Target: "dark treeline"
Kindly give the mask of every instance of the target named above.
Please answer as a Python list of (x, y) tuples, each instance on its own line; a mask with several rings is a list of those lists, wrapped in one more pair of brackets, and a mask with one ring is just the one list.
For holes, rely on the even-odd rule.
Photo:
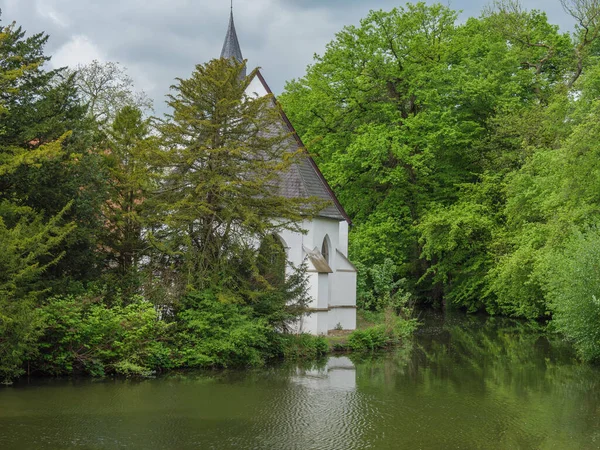
[(600, 232), (597, 227), (600, 207), (600, 38), (600, 1), (561, 0), (576, 24), (574, 33), (563, 33), (540, 11), (525, 11), (516, 0), (500, 0), (477, 17), (460, 24), (456, 12), (443, 5), (410, 4), (387, 12), (374, 10), (356, 26), (345, 27), (308, 69), (305, 77), (288, 83), (281, 101), (295, 126), (354, 221), (349, 252), (361, 270), (360, 297), (363, 307), (371, 307), (382, 294), (408, 291), (419, 302), (550, 322), (552, 327), (573, 339), (584, 360), (600, 359)]

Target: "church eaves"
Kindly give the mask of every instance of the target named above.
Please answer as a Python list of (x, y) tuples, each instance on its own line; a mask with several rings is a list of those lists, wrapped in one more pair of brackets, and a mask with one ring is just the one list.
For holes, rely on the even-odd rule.
[[(221, 54), (221, 58), (229, 59), (233, 58), (239, 63), (243, 62), (243, 58), (237, 35), (234, 22), (233, 14), (233, 10), (231, 10), (229, 24), (227, 32), (223, 46)], [(246, 69), (245, 66), (241, 75), (242, 77), (246, 77)]]

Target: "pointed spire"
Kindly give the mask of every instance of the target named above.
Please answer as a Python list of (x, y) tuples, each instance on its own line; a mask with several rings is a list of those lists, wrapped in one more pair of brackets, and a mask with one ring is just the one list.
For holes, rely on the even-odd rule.
[[(239, 43), (236, 32), (235, 27), (233, 15), (233, 7), (231, 1), (231, 8), (229, 24), (227, 32), (223, 46), (221, 54), (221, 58), (227, 58), (225, 59), (233, 58), (238, 62), (242, 62), (243, 58)], [(246, 75), (246, 69), (244, 68), (242, 75), (244, 78)]]

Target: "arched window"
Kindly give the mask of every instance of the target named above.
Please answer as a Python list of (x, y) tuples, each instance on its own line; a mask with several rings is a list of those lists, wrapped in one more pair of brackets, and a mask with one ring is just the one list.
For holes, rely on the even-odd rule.
[(287, 262), (285, 249), (281, 240), (276, 235), (272, 234), (273, 235), (268, 235), (263, 239), (259, 248), (258, 261), (258, 269), (262, 276), (272, 285), (276, 286), (282, 284), (285, 280), (285, 271)]
[(326, 235), (323, 240), (321, 251), (321, 253), (328, 264), (330, 263), (329, 254), (330, 256), (330, 244), (328, 235)]

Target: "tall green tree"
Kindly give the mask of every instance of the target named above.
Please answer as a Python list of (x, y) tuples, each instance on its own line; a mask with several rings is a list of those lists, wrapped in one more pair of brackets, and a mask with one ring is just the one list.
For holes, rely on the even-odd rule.
[[(41, 78), (48, 83), (48, 79), (40, 67), (46, 60), (41, 49), (47, 37), (40, 34), (25, 39), (22, 29), (13, 24), (0, 28), (0, 124), (0, 228), (0, 246), (2, 253), (0, 264), (0, 378), (9, 380), (23, 372), (23, 362), (35, 352), (35, 343), (41, 329), (41, 319), (35, 307), (38, 297), (47, 287), (43, 281), (44, 272), (57, 263), (64, 254), (60, 247), (74, 228), (74, 223), (65, 223), (64, 216), (71, 205), (67, 202), (50, 218), (27, 201), (14, 186), (16, 175), (30, 168), (35, 169), (43, 167), (63, 154), (63, 146), (70, 133), (66, 132), (50, 139), (32, 130), (25, 130), (29, 117), (23, 113), (38, 100), (29, 89)], [(20, 133), (15, 132), (18, 126)]]
[[(559, 32), (542, 11), (525, 11), (516, 0), (497, 1), (482, 16), (457, 25), (455, 12), (441, 5), (411, 4), (388, 12), (373, 11), (356, 27), (345, 27), (308, 69), (305, 77), (288, 83), (282, 100), (291, 118), (356, 224), (350, 235), (351, 257), (365, 267), (381, 265), (388, 257), (397, 269), (395, 279), (408, 278), (410, 287), (422, 301), (435, 300), (473, 310), (480, 309), (529, 317), (544, 315), (547, 310), (539, 283), (528, 282), (530, 261), (538, 246), (519, 248), (518, 241), (536, 242), (512, 221), (513, 178), (541, 148), (556, 149), (573, 129), (572, 107), (573, 95), (581, 95), (577, 80), (593, 66), (594, 43), (596, 39), (595, 2), (566, 1), (578, 12), (580, 28), (574, 36)], [(522, 213), (538, 211), (538, 205), (529, 205)]]
[(116, 113), (116, 117), (107, 133), (106, 148), (104, 152), (104, 163), (107, 171), (106, 194), (107, 199), (102, 209), (104, 226), (101, 239), (103, 249), (106, 255), (106, 270), (117, 277), (110, 282), (115, 287), (124, 288), (130, 295), (140, 288), (142, 269), (139, 264), (142, 257), (147, 254), (148, 244), (143, 235), (143, 221), (146, 202), (156, 186), (156, 173), (151, 170), (150, 158), (155, 152), (155, 140), (150, 135), (150, 119), (144, 118), (141, 110), (132, 106), (126, 106)]
[[(444, 275), (440, 277), (432, 267), (439, 258), (425, 250), (426, 242), (420, 238), (418, 226), (431, 211), (452, 206), (461, 196), (461, 186), (476, 182), (484, 172), (488, 149), (484, 146), (491, 120), (499, 111), (512, 108), (526, 102), (535, 102), (538, 92), (535, 75), (521, 66), (523, 53), (516, 50), (488, 19), (471, 19), (464, 25), (458, 26), (456, 12), (444, 6), (416, 3), (387, 12), (373, 11), (362, 21), (360, 27), (345, 27), (328, 46), (326, 52), (309, 68), (305, 77), (288, 84), (282, 101), (302, 136), (348, 210), (355, 224), (350, 247), (352, 257), (362, 264), (380, 264), (389, 257), (399, 269), (397, 276), (411, 279), (411, 288), (425, 297), (441, 299), (444, 295)], [(543, 18), (536, 17), (531, 21), (544, 23)]]
[(3, 102), (8, 112), (2, 119), (2, 142), (4, 154), (17, 155), (24, 161), (32, 161), (37, 154), (53, 142), (60, 142), (51, 158), (45, 158), (44, 164), (22, 164), (10, 173), (5, 174), (0, 181), (0, 199), (7, 200), (33, 209), (48, 220), (60, 213), (67, 204), (73, 202), (69, 210), (64, 212), (64, 220), (77, 223), (77, 228), (69, 234), (61, 245), (63, 250), (69, 252), (69, 258), (64, 258), (44, 272), (44, 277), (55, 284), (65, 286), (74, 281), (92, 278), (97, 275), (98, 264), (96, 236), (102, 225), (98, 212), (103, 201), (104, 172), (94, 123), (86, 119), (84, 106), (80, 105), (77, 90), (71, 77), (65, 75), (63, 70), (47, 70), (44, 65), (51, 57), (44, 55), (44, 47), (48, 39), (47, 35), (40, 33), (27, 37), (20, 27), (12, 26), (3, 43), (4, 71), (18, 70), (22, 67), (30, 67), (25, 74), (12, 82), (3, 93)]
[[(547, 32), (543, 34), (527, 31), (532, 37), (514, 41), (522, 47), (545, 52), (545, 56), (539, 58), (541, 69), (526, 67), (536, 75), (536, 92), (543, 92), (538, 102), (503, 112), (493, 121), (489, 141), (494, 148), (488, 169), (503, 175), (499, 183), (504, 199), (495, 207), (503, 221), (489, 245), (489, 268), (483, 292), (489, 311), (531, 318), (550, 317), (553, 310), (546, 286), (555, 277), (546, 271), (553, 252), (562, 250), (573, 234), (595, 220), (593, 213), (595, 198), (584, 193), (586, 189), (581, 187), (597, 184), (592, 174), (583, 166), (593, 164), (593, 140), (594, 128), (588, 119), (595, 114), (594, 96), (598, 59), (594, 47), (598, 38), (597, 2), (574, 2), (562, 2), (566, 6), (576, 6), (579, 29), (571, 36)], [(508, 23), (503, 28), (508, 38), (515, 33), (513, 16), (532, 18), (536, 12), (527, 13), (519, 10), (511, 16), (501, 9), (495, 15), (495, 20)], [(583, 145), (591, 145), (589, 151), (572, 151)], [(552, 30), (544, 24), (539, 30)]]
[(304, 154), (294, 146), (290, 147), (290, 136), (283, 124), (279, 109), (271, 96), (258, 97), (244, 93), (254, 74), (242, 78), (243, 64), (221, 59), (197, 66), (189, 79), (178, 79), (167, 104), (173, 110), (159, 126), (161, 149), (156, 158), (163, 172), (163, 181), (152, 201), (154, 227), (151, 239), (160, 254), (158, 266), (169, 268), (180, 277), (172, 283), (181, 292), (214, 288), (223, 293), (240, 294), (250, 301), (259, 275), (256, 263), (257, 245), (267, 236), (284, 229), (300, 230), (302, 219), (314, 213), (316, 208), (312, 198), (287, 198), (280, 189), (280, 179)]
[[(450, 84), (448, 69), (452, 63), (456, 13), (445, 6), (420, 3), (387, 11), (373, 11), (356, 27), (345, 27), (327, 47), (325, 54), (317, 58), (304, 78), (289, 83), (281, 100), (296, 127), (351, 216), (355, 225), (351, 235), (350, 250), (353, 259), (368, 266), (391, 258), (399, 269), (399, 276), (405, 276), (414, 281), (422, 276), (426, 270), (420, 257), (421, 249), (413, 224), (422, 216), (426, 204), (436, 198), (446, 202), (454, 196), (454, 184), (471, 178), (472, 167), (476, 159), (474, 154), (464, 150), (464, 142), (477, 134), (477, 124), (467, 120), (459, 121), (452, 111), (443, 109)], [(446, 134), (443, 128), (449, 128), (454, 131)], [(466, 170), (451, 170), (458, 165)]]

